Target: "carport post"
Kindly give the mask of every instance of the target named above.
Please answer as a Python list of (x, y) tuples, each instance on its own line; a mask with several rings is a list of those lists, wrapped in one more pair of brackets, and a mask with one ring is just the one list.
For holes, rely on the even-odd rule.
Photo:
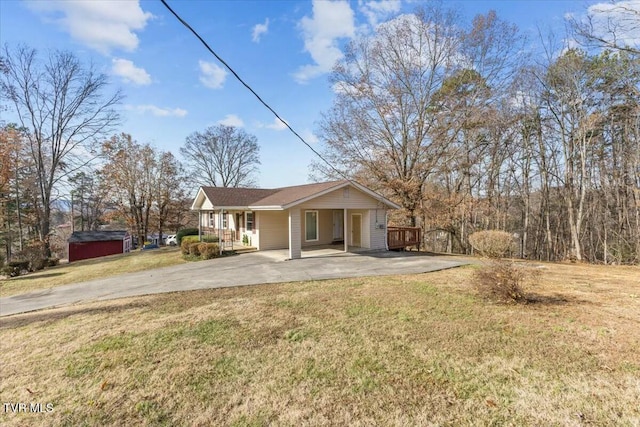
[(289, 237), (289, 259), (301, 259), (301, 225), (300, 208), (291, 208), (288, 213)]
[(345, 208), (343, 210), (344, 212), (343, 225), (343, 229), (344, 249), (344, 253), (348, 252), (347, 228), (348, 224), (348, 220), (347, 209)]

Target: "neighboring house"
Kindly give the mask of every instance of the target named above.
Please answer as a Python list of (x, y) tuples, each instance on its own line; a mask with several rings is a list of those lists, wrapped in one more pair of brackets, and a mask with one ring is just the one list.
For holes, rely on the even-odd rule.
[(214, 234), (229, 240), (242, 241), (243, 237), (259, 250), (276, 249), (289, 249), (289, 259), (300, 258), (302, 249), (306, 247), (336, 243), (343, 243), (345, 252), (350, 247), (372, 249), (386, 249), (387, 223), (387, 210), (400, 208), (396, 204), (360, 184), (345, 180), (271, 189), (200, 187), (191, 208), (198, 212), (200, 234)]
[(131, 235), (126, 231), (110, 231), (103, 230), (99, 231), (79, 231), (73, 232), (68, 240), (69, 246), (69, 262), (85, 259), (100, 257), (110, 255), (130, 252), (132, 244)]

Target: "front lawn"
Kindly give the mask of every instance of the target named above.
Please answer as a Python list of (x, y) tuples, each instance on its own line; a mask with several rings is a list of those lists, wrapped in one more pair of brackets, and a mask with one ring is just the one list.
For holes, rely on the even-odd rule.
[(44, 289), (74, 283), (107, 277), (119, 274), (140, 271), (185, 263), (179, 249), (175, 247), (167, 247), (162, 249), (143, 251), (134, 251), (130, 253), (79, 261), (50, 268), (23, 276), (8, 279), (0, 280), (0, 296), (5, 297), (30, 291)]
[(474, 266), (420, 275), (332, 280), (164, 294), (88, 304), (0, 318), (2, 350), (0, 399), (4, 402), (37, 402), (54, 404), (52, 413), (2, 413), (0, 421), (2, 425), (291, 425), (451, 425), (570, 425), (631, 426), (640, 424), (640, 285), (638, 268), (545, 264), (534, 303), (522, 306), (498, 305), (479, 299), (468, 285)]

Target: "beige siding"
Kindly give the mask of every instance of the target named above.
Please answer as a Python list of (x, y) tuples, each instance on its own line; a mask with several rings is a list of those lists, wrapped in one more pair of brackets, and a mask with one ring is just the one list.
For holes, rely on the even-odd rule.
[[(382, 208), (378, 210), (370, 210), (370, 244), (369, 248), (374, 249), (386, 249), (385, 241), (386, 231), (385, 212)], [(376, 224), (384, 225), (382, 228), (378, 228)], [(377, 223), (376, 222), (376, 213), (377, 215)]]
[(306, 214), (305, 212), (309, 210), (301, 210), (301, 227), (300, 227), (302, 247), (329, 244), (333, 241), (333, 210), (318, 210), (318, 241), (305, 241), (306, 237)]
[(350, 209), (373, 209), (380, 208), (379, 201), (353, 187), (345, 187), (316, 198), (297, 206), (303, 210), (310, 209), (341, 209), (345, 208)]
[(255, 213), (258, 222), (256, 227), (259, 229), (257, 246), (259, 250), (278, 249), (283, 249), (288, 247), (288, 211), (260, 211)]

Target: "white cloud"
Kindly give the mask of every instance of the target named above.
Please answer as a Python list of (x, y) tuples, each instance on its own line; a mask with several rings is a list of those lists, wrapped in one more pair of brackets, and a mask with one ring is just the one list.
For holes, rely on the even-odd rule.
[(151, 84), (151, 76), (142, 68), (136, 67), (132, 61), (124, 59), (114, 58), (112, 60), (112, 73), (122, 78), (124, 82), (140, 85), (147, 85)]
[(236, 115), (232, 114), (227, 114), (224, 119), (218, 121), (217, 124), (228, 126), (232, 126), (238, 128), (244, 127), (244, 123), (242, 119)]
[(143, 11), (138, 1), (97, 1), (75, 0), (51, 0), (47, 1), (29, 1), (28, 5), (32, 10), (41, 15), (46, 22), (53, 22), (70, 34), (72, 38), (83, 44), (104, 54), (108, 54), (113, 49), (122, 49), (126, 51), (133, 51), (138, 47), (139, 41), (136, 31), (142, 30), (146, 25), (147, 21), (153, 17), (151, 13)]
[(380, 0), (378, 1), (360, 1), (359, 4), (361, 12), (366, 16), (371, 26), (377, 25), (380, 21), (385, 19), (392, 15), (400, 12), (401, 6), (401, 0)]
[(252, 40), (257, 43), (260, 42), (261, 36), (268, 33), (269, 21), (268, 17), (263, 24), (257, 24), (253, 27), (252, 34)]
[(629, 0), (615, 2), (599, 3), (591, 5), (586, 11), (592, 20), (593, 28), (597, 35), (612, 41), (614, 34), (617, 45), (627, 45), (636, 48), (640, 47), (640, 0)]
[(304, 129), (301, 134), (304, 140), (310, 144), (316, 144), (319, 142), (319, 138), (311, 131), (307, 129)]
[(199, 66), (201, 73), (200, 82), (207, 87), (214, 89), (219, 89), (223, 87), (226, 77), (228, 73), (221, 67), (214, 63), (200, 60), (199, 62)]
[(313, 78), (330, 71), (334, 65), (343, 55), (336, 41), (341, 38), (351, 38), (355, 35), (354, 13), (347, 1), (337, 1), (333, 2), (314, 0), (312, 17), (303, 17), (299, 25), (303, 33), (305, 49), (312, 57), (314, 64), (304, 65), (294, 74), (294, 78), (300, 83), (304, 83)]
[(131, 111), (137, 112), (141, 114), (150, 113), (158, 117), (185, 117), (189, 113), (185, 109), (177, 108), (172, 109), (170, 108), (161, 108), (154, 105), (147, 104), (143, 105), (125, 105), (125, 109)]
[(266, 125), (266, 128), (271, 129), (277, 131), (282, 131), (287, 129), (286, 121), (284, 122), (278, 119), (279, 118), (274, 118), (274, 119), (273, 123)]

